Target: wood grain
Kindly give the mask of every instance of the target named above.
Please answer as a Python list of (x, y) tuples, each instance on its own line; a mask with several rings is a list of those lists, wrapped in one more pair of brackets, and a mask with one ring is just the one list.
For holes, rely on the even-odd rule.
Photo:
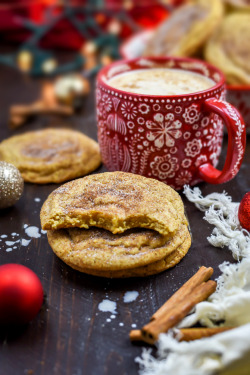
[[(113, 280), (102, 279), (85, 275), (71, 269), (54, 256), (49, 247), (45, 233), (36, 239), (32, 238), (27, 247), (19, 246), (8, 253), (4, 241), (0, 242), (0, 264), (15, 262), (23, 264), (35, 271), (40, 278), (47, 296), (46, 303), (37, 318), (25, 327), (0, 330), (0, 373), (11, 375), (21, 374), (28, 375), (103, 375), (134, 375), (138, 373), (138, 366), (133, 359), (141, 354), (142, 344), (130, 344), (129, 333), (135, 323), (138, 329), (148, 322), (153, 313), (186, 281), (194, 274), (201, 265), (214, 268), (213, 279), (219, 275), (218, 265), (226, 260), (234, 261), (227, 249), (217, 249), (209, 245), (206, 238), (211, 232), (212, 227), (202, 220), (203, 214), (184, 198), (184, 201), (192, 232), (192, 246), (186, 257), (175, 267), (161, 274), (143, 279)], [(27, 131), (53, 126), (68, 127), (79, 130), (96, 140), (95, 107), (93, 81), (91, 93), (87, 98), (82, 112), (69, 119), (43, 116), (38, 118), (16, 130), (8, 129), (8, 109), (11, 105), (20, 103), (27, 104), (38, 98), (42, 82), (28, 78), (9, 68), (2, 65), (0, 71), (0, 140)], [(52, 184), (41, 186), (26, 183), (24, 192), (18, 203), (9, 209), (0, 211), (0, 236), (5, 233), (11, 240), (11, 233), (16, 232), (20, 234), (20, 238), (28, 239), (23, 227), (26, 223), (40, 228), (39, 213), (42, 204), (50, 192), (59, 186)], [(226, 190), (234, 201), (239, 201), (250, 188), (249, 166), (250, 162), (250, 139), (247, 143), (247, 152), (241, 170), (234, 180), (226, 184), (216, 186), (204, 184), (199, 185), (204, 194)], [(117, 302), (117, 315), (108, 323), (111, 313), (99, 311), (98, 306), (104, 298)], [(136, 291), (140, 294), (135, 302), (124, 303), (123, 297), (126, 291)], [(225, 159), (226, 143), (223, 148), (222, 164)], [(106, 169), (102, 167), (97, 171), (102, 173)], [(40, 198), (41, 202), (35, 202), (34, 198)]]

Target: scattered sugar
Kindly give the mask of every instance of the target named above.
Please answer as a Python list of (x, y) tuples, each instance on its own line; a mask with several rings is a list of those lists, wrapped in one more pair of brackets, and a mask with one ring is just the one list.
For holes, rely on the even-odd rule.
[(40, 202), (41, 200), (41, 199), (37, 197), (38, 198), (34, 198), (35, 203), (36, 202)]
[(120, 326), (124, 326), (124, 323), (120, 322), (119, 325)]
[(111, 315), (110, 317), (111, 319), (115, 319), (116, 317), (116, 315)]
[(129, 291), (124, 294), (123, 299), (125, 303), (129, 303), (135, 301), (137, 298), (139, 294), (137, 291)]
[(37, 238), (41, 237), (41, 234), (39, 232), (39, 228), (35, 226), (29, 226), (31, 227), (26, 227), (25, 232), (29, 237)]
[(5, 244), (8, 246), (12, 246), (16, 243), (20, 242), (20, 240), (16, 240), (18, 241), (5, 241)]
[(21, 242), (21, 246), (26, 246), (32, 241), (30, 240), (22, 239)]
[[(33, 238), (37, 238), (41, 237), (41, 234), (44, 234), (48, 232), (41, 229), (41, 233), (39, 232), (39, 228), (35, 226), (29, 226), (28, 224), (24, 224), (23, 227), (25, 232), (27, 236)], [(16, 249), (19, 247), (15, 245), (20, 242), (21, 246), (27, 246), (31, 241), (31, 239), (27, 239), (21, 238), (23, 239), (10, 240), (6, 240), (5, 243), (7, 245), (7, 249), (4, 249), (8, 252), (13, 251), (11, 250)], [(14, 232), (13, 231), (10, 235), (12, 239), (16, 237), (22, 236), (21, 234)], [(9, 236), (7, 234), (3, 234), (1, 235), (0, 236), (0, 242), (1, 242)]]
[(136, 328), (137, 326), (137, 324), (131, 324), (131, 326), (132, 328)]
[(106, 319), (107, 322), (111, 322), (111, 319), (107, 318), (109, 319)]
[(111, 312), (113, 314), (117, 314), (116, 309), (117, 305), (116, 302), (106, 299), (103, 300), (103, 301), (99, 303), (98, 308), (100, 311), (105, 312)]

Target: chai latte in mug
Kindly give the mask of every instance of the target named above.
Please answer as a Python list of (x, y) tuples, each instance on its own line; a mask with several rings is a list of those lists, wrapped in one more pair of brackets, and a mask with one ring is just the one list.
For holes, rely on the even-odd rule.
[(203, 91), (215, 85), (214, 81), (198, 73), (186, 70), (179, 69), (157, 68), (153, 68), (151, 69), (140, 69), (127, 72), (118, 75), (110, 79), (107, 83), (114, 88), (120, 89), (120, 90), (139, 94), (156, 95), (183, 95)]

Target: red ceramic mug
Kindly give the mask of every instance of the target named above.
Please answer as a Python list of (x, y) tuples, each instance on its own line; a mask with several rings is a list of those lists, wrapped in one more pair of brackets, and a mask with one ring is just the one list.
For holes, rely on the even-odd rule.
[[(243, 159), (246, 141), (245, 125), (239, 112), (230, 104), (224, 101), (226, 94), (224, 76), (218, 69), (203, 61), (186, 58), (165, 57), (147, 58), (128, 60), (122, 60), (105, 67), (98, 73), (96, 94), (97, 102), (98, 136), (103, 162), (109, 171), (119, 170), (143, 175), (163, 181), (177, 190), (182, 188), (186, 184), (193, 185), (201, 181), (216, 184), (227, 182), (235, 176), (239, 170)], [(108, 82), (112, 78), (120, 74), (140, 69), (160, 68), (167, 68), (182, 69), (201, 74), (213, 80), (215, 84), (210, 88), (199, 92), (174, 96), (140, 94), (128, 92), (111, 87)], [(228, 144), (226, 160), (222, 170), (215, 169), (221, 152), (223, 133), (223, 123), (228, 129)]]

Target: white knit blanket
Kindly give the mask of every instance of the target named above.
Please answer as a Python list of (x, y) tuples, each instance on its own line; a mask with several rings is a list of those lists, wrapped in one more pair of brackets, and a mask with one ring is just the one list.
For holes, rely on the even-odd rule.
[(205, 326), (211, 327), (216, 325), (233, 326), (239, 326), (238, 328), (206, 338), (192, 342), (179, 342), (172, 337), (172, 333), (161, 334), (158, 343), (158, 349), (157, 358), (153, 357), (148, 350), (144, 349), (141, 358), (135, 358), (140, 365), (140, 375), (164, 375), (168, 374), (181, 375), (210, 375), (228, 365), (235, 360), (242, 357), (246, 352), (250, 352), (250, 233), (240, 227), (237, 214), (239, 203), (234, 203), (231, 198), (225, 192), (221, 194), (215, 193), (203, 197), (200, 190), (196, 187), (192, 190), (189, 186), (185, 186), (184, 193), (189, 201), (193, 202), (198, 209), (205, 212), (204, 220), (215, 226), (208, 240), (213, 246), (220, 247), (227, 246), (238, 263), (232, 264), (225, 262), (220, 265), (221, 275), (217, 281), (217, 288), (207, 301), (197, 304), (193, 312), (180, 323), (179, 327), (189, 327), (198, 322)]
[(238, 211), (239, 203), (233, 203), (231, 197), (228, 196), (226, 192), (221, 194), (217, 193), (213, 193), (203, 197), (199, 188), (196, 187), (192, 189), (188, 186), (184, 186), (184, 193), (189, 201), (194, 203), (197, 208), (202, 211), (205, 211), (204, 219), (211, 224), (215, 226), (210, 237), (208, 237), (208, 241), (215, 247), (222, 247), (227, 246), (232, 252), (233, 257), (238, 260), (244, 257), (250, 257), (250, 233), (244, 229), (241, 229), (238, 218)]

